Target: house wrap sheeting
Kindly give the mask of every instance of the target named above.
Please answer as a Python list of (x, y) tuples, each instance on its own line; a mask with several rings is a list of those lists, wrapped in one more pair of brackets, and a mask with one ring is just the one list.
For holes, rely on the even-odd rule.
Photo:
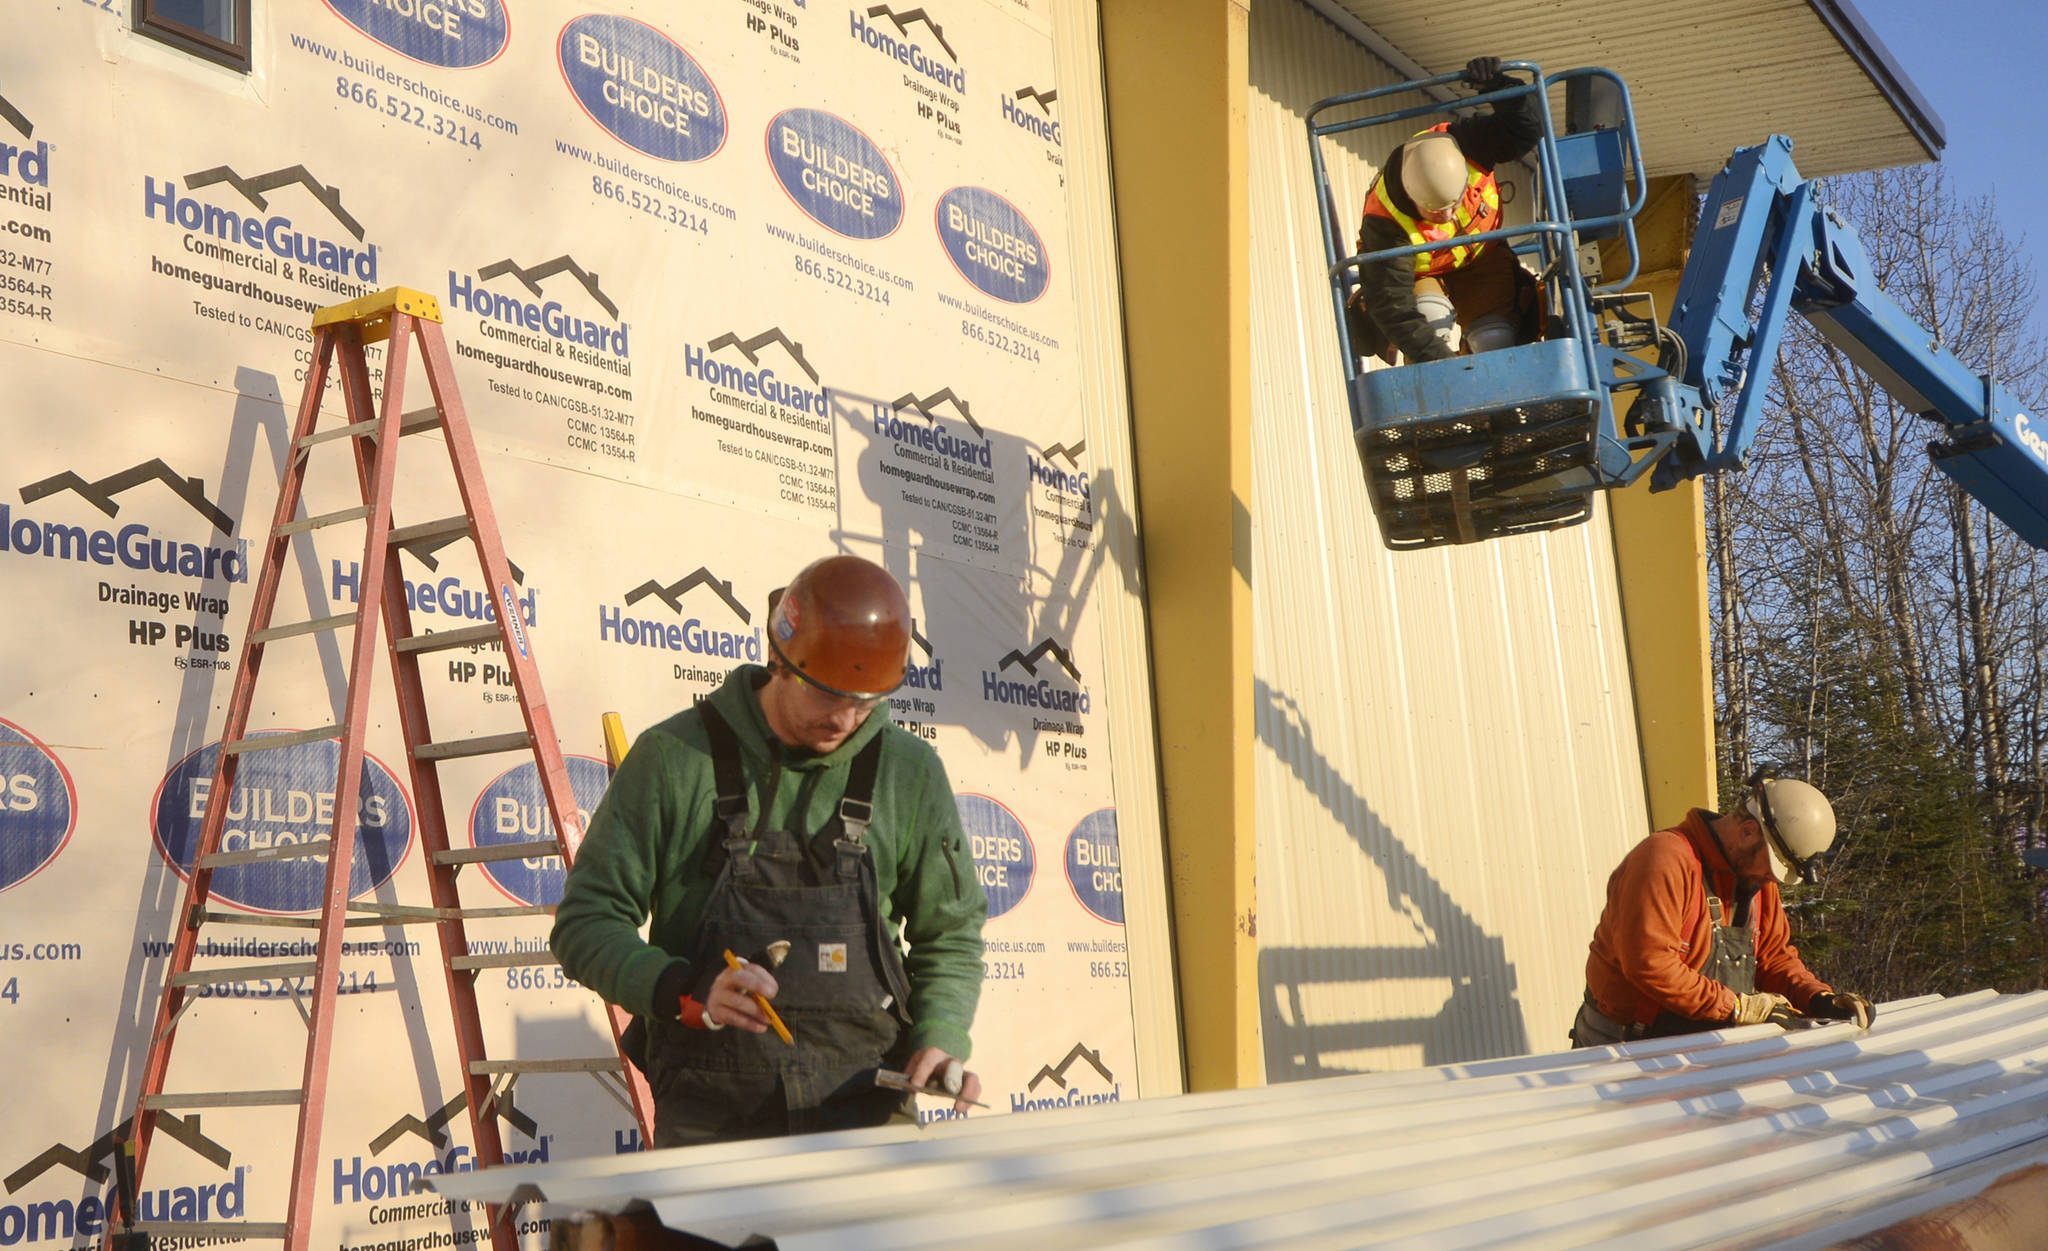
[(1788, 1034), (1768, 1025), (1599, 1049), (955, 1122), (506, 1168), (430, 1179), (437, 1192), (456, 1199), (540, 1198), (564, 1214), (650, 1205), (669, 1227), (734, 1244), (759, 1235), (784, 1251), (902, 1248), (1431, 1248), (1823, 1248), (1977, 1193), (2001, 1176), (2048, 1159), (2048, 992), (2011, 997), (1990, 992), (1887, 1003), (1867, 1034), (1843, 1023)]

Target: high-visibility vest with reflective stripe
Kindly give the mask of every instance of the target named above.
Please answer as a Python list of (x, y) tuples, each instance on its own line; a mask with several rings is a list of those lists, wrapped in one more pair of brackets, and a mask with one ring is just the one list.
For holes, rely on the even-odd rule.
[[(1499, 191), (1491, 170), (1468, 161), (1468, 178), (1464, 194), (1455, 208), (1453, 220), (1440, 224), (1411, 217), (1395, 206), (1385, 190), (1385, 177), (1376, 178), (1365, 201), (1364, 215), (1388, 218), (1404, 230), (1411, 244), (1434, 243), (1456, 236), (1476, 234), (1499, 229), (1501, 222)], [(1417, 277), (1438, 277), (1472, 262), (1487, 246), (1483, 243), (1462, 244), (1436, 251), (1416, 254), (1413, 258)], [(1416, 137), (1449, 130), (1447, 122), (1418, 133)]]

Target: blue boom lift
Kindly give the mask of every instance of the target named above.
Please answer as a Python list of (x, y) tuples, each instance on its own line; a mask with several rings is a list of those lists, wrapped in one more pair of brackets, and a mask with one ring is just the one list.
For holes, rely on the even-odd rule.
[[(2048, 550), (2048, 422), (2028, 412), (1994, 379), (1972, 373), (1874, 284), (1857, 232), (1816, 201), (1816, 187), (1799, 176), (1783, 135), (1735, 152), (1712, 182), (1667, 323), (1631, 310), (1649, 297), (1626, 291), (1640, 267), (1633, 222), (1646, 197), (1643, 167), (1625, 83), (1610, 71), (1586, 67), (1546, 77), (1534, 63), (1508, 62), (1531, 82), (1463, 99), (1444, 98), (1366, 116), (1319, 120), (1401, 92), (1444, 91), (1462, 76), (1445, 75), (1324, 99), (1308, 115), (1334, 312), (1346, 341), (1345, 307), (1361, 265), (1479, 240), (1512, 247), (1537, 270), (1545, 298), (1545, 337), (1514, 348), (1367, 372), (1354, 349), (1343, 353), (1355, 437), (1384, 541), (1395, 550), (1464, 543), (1576, 524), (1590, 516), (1592, 494), (1650, 476), (1652, 490), (1745, 465), (1787, 315), (1798, 312), (1911, 412), (1941, 424), (1944, 433), (1927, 450), (1937, 466), (2030, 544)], [(1559, 135), (1545, 107), (1533, 221), (1474, 236), (1347, 256), (1323, 158), (1325, 137), (1420, 119), (1560, 86), (1567, 93), (1569, 131)], [(1588, 279), (1581, 246), (1619, 238), (1628, 270), (1615, 282)]]

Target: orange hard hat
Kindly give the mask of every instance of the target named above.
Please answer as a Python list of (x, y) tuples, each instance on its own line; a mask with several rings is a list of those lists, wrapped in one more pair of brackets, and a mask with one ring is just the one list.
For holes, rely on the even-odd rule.
[(772, 604), (768, 634), (775, 655), (796, 675), (834, 696), (863, 700), (879, 698), (901, 685), (907, 664), (911, 633), (909, 604), (902, 588), (884, 568), (858, 556), (842, 555), (821, 559), (802, 569)]

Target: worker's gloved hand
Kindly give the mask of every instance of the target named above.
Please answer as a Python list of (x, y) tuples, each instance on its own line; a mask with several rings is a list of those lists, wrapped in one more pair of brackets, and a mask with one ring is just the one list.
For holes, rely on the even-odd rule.
[(1735, 1025), (1778, 1024), (1787, 1026), (1796, 1016), (1789, 1001), (1781, 995), (1765, 992), (1738, 994), (1735, 1009), (1728, 1022)]
[(1807, 1011), (1808, 1016), (1855, 1021), (1859, 1029), (1868, 1029), (1875, 1019), (1875, 1008), (1870, 1000), (1859, 994), (1843, 991), (1830, 991), (1814, 995), (1809, 1001)]
[(969, 1101), (979, 1100), (981, 1085), (978, 1075), (965, 1069), (963, 1062), (937, 1047), (925, 1047), (912, 1054), (906, 1064), (906, 1075), (912, 1085), (945, 1091), (957, 1096), (953, 1111), (965, 1115), (972, 1105)]
[(1492, 56), (1481, 56), (1470, 59), (1465, 69), (1464, 78), (1466, 82), (1476, 86), (1485, 87), (1493, 84), (1503, 77), (1501, 58)]

